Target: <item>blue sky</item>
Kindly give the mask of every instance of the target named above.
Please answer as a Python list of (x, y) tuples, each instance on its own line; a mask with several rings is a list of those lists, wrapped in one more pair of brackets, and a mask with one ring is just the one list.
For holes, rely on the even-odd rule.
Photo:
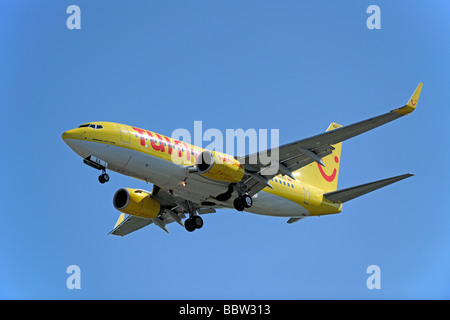
[[(0, 3), (0, 105), (2, 132), (1, 167), (0, 297), (4, 299), (342, 299), (450, 299), (450, 216), (448, 206), (448, 124), (450, 33), (449, 4), (441, 1), (135, 1), (9, 1)], [(417, 111), (406, 117), (343, 143), (339, 189), (404, 173), (412, 172), (416, 176), (344, 204), (342, 214), (310, 218), (289, 226), (283, 219), (225, 210), (204, 217), (205, 227), (191, 234), (176, 224), (169, 225), (170, 235), (152, 226), (125, 237), (107, 236), (119, 215), (112, 206), (113, 193), (121, 187), (152, 188), (137, 180), (112, 173), (110, 183), (99, 185), (97, 171), (82, 164), (81, 159), (62, 142), (61, 133), (89, 121), (115, 121), (170, 135), (177, 128), (193, 129), (194, 120), (202, 120), (204, 129), (280, 129), (280, 143), (286, 143), (322, 132), (332, 121), (347, 125), (404, 105), (419, 82), (425, 83)], [(67, 7), (73, 3), (81, 7), (81, 30), (66, 29)], [(381, 30), (368, 30), (366, 8), (373, 3), (381, 8)], [(366, 267), (377, 264), (381, 270), (381, 290), (368, 290)], [(75, 264), (81, 268), (81, 290), (68, 290), (66, 268)]]

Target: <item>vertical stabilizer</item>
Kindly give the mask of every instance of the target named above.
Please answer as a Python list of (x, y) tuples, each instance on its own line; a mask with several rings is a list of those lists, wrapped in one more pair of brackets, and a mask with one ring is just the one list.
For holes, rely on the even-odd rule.
[[(341, 148), (342, 142), (332, 145), (334, 149), (332, 153), (322, 158), (324, 166), (317, 162), (313, 162), (306, 166), (294, 172), (296, 179), (304, 183), (318, 188), (326, 192), (331, 192), (337, 190), (338, 177), (339, 173), (339, 167), (341, 159)], [(330, 131), (342, 127), (342, 126), (336, 123), (331, 123), (326, 131)]]

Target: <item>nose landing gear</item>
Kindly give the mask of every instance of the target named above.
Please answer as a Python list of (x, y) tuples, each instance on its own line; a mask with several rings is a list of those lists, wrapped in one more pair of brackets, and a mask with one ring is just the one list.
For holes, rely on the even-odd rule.
[(84, 163), (89, 166), (99, 170), (102, 170), (102, 174), (98, 177), (99, 182), (102, 184), (109, 181), (110, 179), (109, 175), (106, 172), (107, 162), (91, 155), (84, 159), (83, 160)]
[(109, 175), (107, 174), (105, 169), (103, 169), (103, 173), (98, 177), (99, 182), (102, 184), (104, 184), (104, 183), (109, 181), (110, 179)]

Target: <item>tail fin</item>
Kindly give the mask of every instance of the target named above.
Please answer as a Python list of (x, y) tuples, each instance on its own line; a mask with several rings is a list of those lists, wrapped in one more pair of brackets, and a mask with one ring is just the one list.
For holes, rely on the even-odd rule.
[[(295, 171), (299, 175), (296, 175), (297, 179), (298, 180), (306, 184), (314, 186), (326, 192), (331, 192), (337, 190), (338, 177), (339, 173), (339, 167), (341, 159), (341, 148), (342, 144), (341, 142), (331, 146), (335, 148), (332, 153), (322, 158), (325, 167), (321, 166), (319, 163), (315, 162), (310, 163), (310, 164)], [(332, 122), (326, 131), (330, 131), (342, 127), (342, 125)]]

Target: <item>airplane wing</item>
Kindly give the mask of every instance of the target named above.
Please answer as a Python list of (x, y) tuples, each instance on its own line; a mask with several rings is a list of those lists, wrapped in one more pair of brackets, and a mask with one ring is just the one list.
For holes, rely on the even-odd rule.
[(169, 232), (167, 225), (173, 222), (176, 222), (184, 227), (182, 219), (186, 218), (186, 214), (194, 211), (199, 214), (213, 213), (217, 211), (212, 207), (206, 207), (184, 199), (174, 196), (166, 190), (163, 189), (157, 186), (154, 186), (152, 192), (142, 190), (148, 193), (158, 200), (161, 205), (162, 211), (158, 217), (153, 219), (148, 219), (130, 215), (121, 214), (114, 227), (108, 234), (123, 236), (138, 230), (152, 223), (167, 232)]
[[(341, 127), (313, 136), (309, 138), (289, 143), (273, 149), (237, 158), (245, 167), (250, 176), (245, 183), (249, 194), (254, 195), (265, 187), (270, 185), (268, 181), (273, 177), (279, 174), (286, 175), (295, 180), (292, 172), (314, 161), (322, 165), (321, 159), (333, 151), (332, 145), (346, 140), (404, 116), (414, 111), (417, 104), (422, 87), (420, 82), (413, 94), (406, 104), (402, 107), (372, 118), (349, 125)], [(278, 152), (278, 162), (269, 166), (260, 160), (262, 155), (271, 157)]]

